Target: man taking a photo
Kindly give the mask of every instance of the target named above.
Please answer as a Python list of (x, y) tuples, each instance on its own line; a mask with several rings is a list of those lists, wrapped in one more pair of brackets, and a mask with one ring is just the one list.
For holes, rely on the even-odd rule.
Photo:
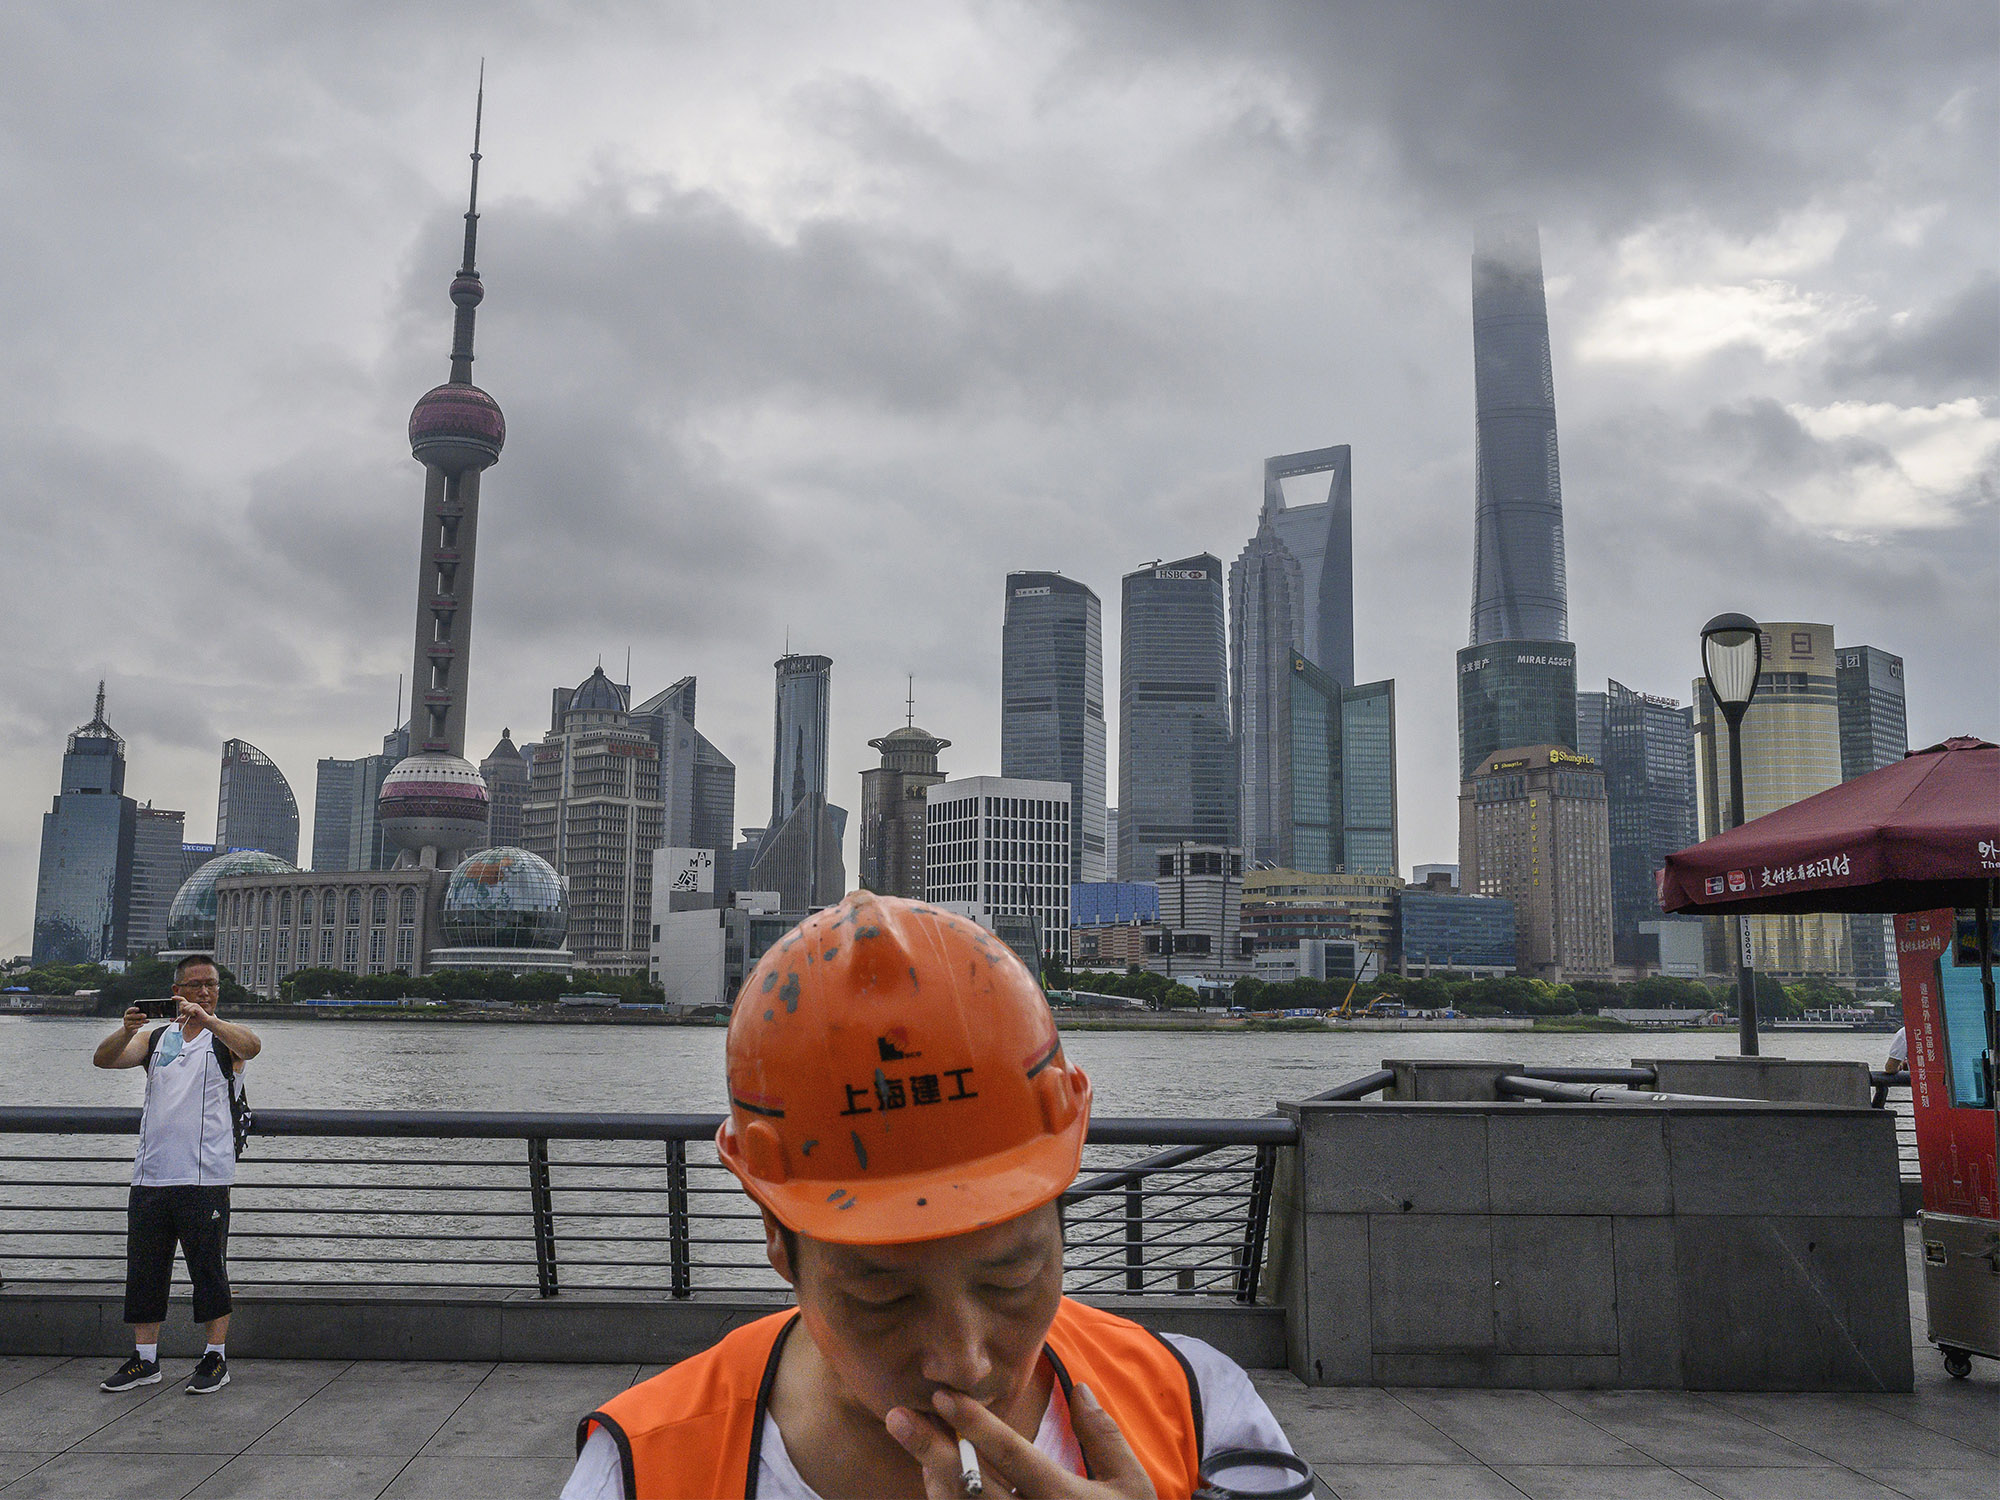
[(145, 1068), (147, 1077), (139, 1140), (128, 1206), (128, 1261), (123, 1320), (134, 1326), (135, 1353), (100, 1385), (112, 1393), (161, 1381), (157, 1341), (166, 1313), (174, 1252), (179, 1245), (193, 1283), (193, 1318), (206, 1325), (206, 1349), (185, 1390), (192, 1394), (213, 1394), (229, 1382), (225, 1343), (232, 1303), (226, 1268), (229, 1199), (236, 1166), (235, 1078), (262, 1048), (254, 1032), (216, 1017), (220, 991), (219, 969), (208, 954), (189, 954), (175, 966), (175, 1020), (146, 1031), (147, 1011), (136, 1005), (125, 1011), (120, 1028), (98, 1044), (92, 1060), (98, 1068)]
[(1061, 1195), (1075, 1177), (1089, 1117), (1090, 1081), (1063, 1053), (1052, 1014), (1032, 975), (1008, 949), (968, 919), (919, 903), (861, 892), (809, 917), (767, 953), (740, 988), (725, 1049), (730, 1113), (718, 1132), (718, 1152), (761, 1211), (768, 1259), (797, 1293), (797, 1307), (751, 1323), (586, 1416), (565, 1500), (825, 1500), (1014, 1493), (1040, 1500), (1168, 1500), (1189, 1495), (1234, 1450), (1255, 1449), (1293, 1476), (1304, 1468), (1243, 1370), (1202, 1340), (1161, 1334), (1064, 1297)]

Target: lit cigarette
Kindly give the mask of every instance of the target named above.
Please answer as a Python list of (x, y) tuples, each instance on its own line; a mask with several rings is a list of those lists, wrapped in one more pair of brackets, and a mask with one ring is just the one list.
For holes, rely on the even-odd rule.
[(962, 1437), (957, 1440), (962, 1473), (961, 1478), (963, 1494), (970, 1497), (983, 1495), (983, 1478), (976, 1451), (970, 1441)]

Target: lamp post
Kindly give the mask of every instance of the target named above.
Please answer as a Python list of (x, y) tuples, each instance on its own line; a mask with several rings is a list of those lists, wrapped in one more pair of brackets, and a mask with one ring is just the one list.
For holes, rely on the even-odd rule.
[[(1729, 726), (1730, 828), (1744, 823), (1744, 796), (1740, 725), (1757, 689), (1761, 672), (1761, 635), (1757, 622), (1739, 613), (1725, 613), (1712, 618), (1701, 631), (1704, 672), (1713, 702)], [(1749, 958), (1747, 917), (1737, 916), (1736, 927), (1740, 1054), (1754, 1057), (1759, 1051), (1754, 971)]]

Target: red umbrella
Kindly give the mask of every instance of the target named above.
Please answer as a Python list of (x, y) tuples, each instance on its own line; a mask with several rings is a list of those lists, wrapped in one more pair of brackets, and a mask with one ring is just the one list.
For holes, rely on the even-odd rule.
[(1992, 903), (1991, 882), (2000, 877), (2000, 746), (1972, 738), (1953, 738), (1670, 855), (1659, 879), (1662, 911), (1710, 915), (1818, 912), (1901, 912), (1946, 907), (1982, 907)]

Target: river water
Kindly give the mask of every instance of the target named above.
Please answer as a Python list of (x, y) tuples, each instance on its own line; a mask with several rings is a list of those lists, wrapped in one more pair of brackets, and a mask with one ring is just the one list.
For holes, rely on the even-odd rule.
[[(258, 1108), (474, 1109), (717, 1112), (722, 1111), (722, 1028), (426, 1022), (258, 1021), (264, 1049), (245, 1077)], [(1623, 1066), (1640, 1057), (1705, 1057), (1736, 1052), (1734, 1033), (1334, 1032), (1131, 1032), (1065, 1032), (1065, 1051), (1091, 1075), (1097, 1116), (1253, 1116), (1377, 1069), (1386, 1058), (1490, 1058), (1539, 1066)], [(111, 1024), (96, 1020), (0, 1017), (0, 1105), (137, 1106), (143, 1090), (141, 1073), (96, 1070), (89, 1055)], [(1889, 1038), (1882, 1033), (1784, 1032), (1761, 1038), (1766, 1056), (1855, 1060), (1882, 1067)]]

